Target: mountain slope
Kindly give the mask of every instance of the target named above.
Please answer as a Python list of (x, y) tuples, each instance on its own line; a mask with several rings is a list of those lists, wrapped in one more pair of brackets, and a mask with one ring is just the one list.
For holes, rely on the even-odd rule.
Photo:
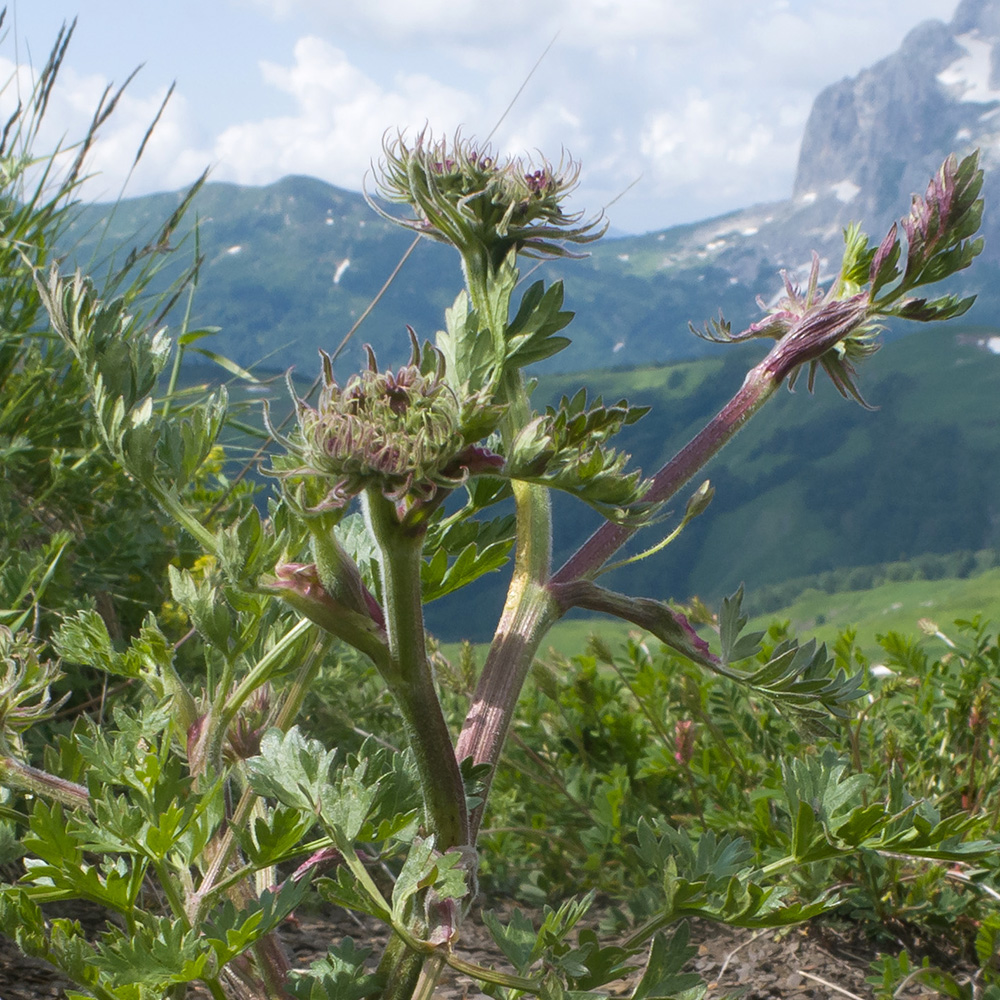
[[(600, 241), (587, 260), (545, 262), (539, 276), (566, 281), (568, 308), (578, 310), (573, 353), (551, 358), (543, 370), (560, 371), (666, 361), (705, 353), (706, 347), (688, 334), (688, 322), (699, 325), (722, 310), (738, 329), (759, 317), (756, 295), (769, 299), (781, 289), (779, 269), (803, 277), (815, 248), (828, 278), (839, 264), (844, 225), (861, 219), (872, 237), (879, 238), (949, 153), (981, 148), (987, 172), (986, 252), (955, 285), (981, 296), (969, 319), (990, 324), (1000, 311), (1000, 212), (989, 210), (1000, 198), (1000, 0), (963, 0), (950, 24), (930, 20), (914, 29), (895, 53), (855, 77), (830, 86), (817, 97), (804, 137), (793, 195), (789, 199), (650, 234)], [(261, 189), (209, 183), (195, 202), (204, 263), (195, 310), (196, 323), (223, 327), (213, 348), (246, 366), (316, 371), (316, 349), (334, 350), (400, 260), (411, 236), (375, 215), (361, 197), (310, 178), (290, 177)], [(405, 324), (432, 338), (461, 283), (457, 256), (445, 247), (422, 240), (345, 354), (339, 370), (350, 372), (362, 362), (361, 344), (371, 341), (384, 363), (397, 362), (406, 352)], [(83, 209), (64, 243), (74, 263), (101, 262), (104, 248), (148, 238), (179, 202), (181, 194), (155, 196)]]
[[(743, 583), (751, 594), (762, 586), (828, 570), (909, 559), (926, 554), (1000, 547), (1000, 333), (958, 326), (924, 329), (887, 345), (861, 369), (861, 390), (875, 410), (869, 411), (842, 398), (826, 381), (818, 382), (814, 398), (803, 389), (779, 394), (678, 496), (671, 507), (678, 514), (701, 479), (710, 478), (717, 491), (711, 506), (664, 551), (602, 577), (600, 582), (627, 593), (684, 600), (696, 593), (713, 604)], [(543, 377), (536, 393), (537, 407), (586, 385), (590, 393), (651, 406), (651, 413), (618, 436), (621, 447), (632, 454), (634, 464), (651, 474), (685, 444), (739, 387), (746, 369), (761, 351), (719, 347), (715, 357), (658, 367)], [(474, 614), (447, 599), (430, 606), (429, 621), (445, 638), (456, 638), (454, 622), (488, 621), (502, 601), (503, 579), (490, 577), (479, 587)], [(599, 519), (580, 503), (555, 497), (555, 564), (565, 559)], [(635, 553), (654, 545), (677, 521), (641, 533), (626, 552)]]

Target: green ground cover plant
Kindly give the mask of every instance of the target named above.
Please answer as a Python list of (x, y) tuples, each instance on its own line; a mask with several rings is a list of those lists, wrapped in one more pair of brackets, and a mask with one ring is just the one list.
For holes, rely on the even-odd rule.
[[(996, 557), (992, 549), (976, 553), (983, 568), (959, 577), (948, 575), (930, 578), (923, 575), (926, 566), (963, 565), (963, 553), (895, 563), (882, 567), (865, 567), (863, 576), (852, 569), (797, 579), (790, 585), (763, 589), (763, 602), (757, 592), (747, 594), (746, 605), (752, 630), (767, 630), (774, 621), (787, 622), (793, 633), (805, 633), (832, 647), (846, 629), (854, 630), (856, 646), (875, 663), (880, 655), (879, 637), (891, 632), (909, 634), (918, 631), (921, 618), (932, 618), (947, 622), (966, 617), (972, 607), (989, 620), (1000, 620), (1000, 568), (986, 568)], [(564, 618), (548, 632), (542, 650), (570, 658), (585, 653), (592, 637), (596, 635), (612, 647), (628, 640), (637, 631), (629, 623), (594, 617)], [(461, 656), (462, 643), (442, 643), (441, 651), (452, 660)], [(837, 582), (863, 580), (873, 581), (863, 589), (842, 589), (835, 586)], [(902, 578), (893, 580), (878, 575), (885, 570)], [(477, 646), (475, 651), (480, 660), (485, 653), (484, 646)]]
[[(820, 739), (793, 716), (771, 713), (754, 695), (725, 677), (708, 676), (671, 650), (649, 638), (637, 638), (615, 648), (595, 638), (585, 655), (538, 662), (494, 791), (494, 822), (485, 831), (491, 873), (514, 892), (557, 894), (570, 868), (586, 886), (618, 899), (641, 899), (643, 874), (633, 865), (637, 831), (643, 824), (676, 826), (686, 831), (743, 837), (760, 864), (772, 864), (787, 856), (805, 813), (797, 811), (805, 782), (814, 797), (842, 795), (837, 804), (816, 809), (827, 823), (873, 802), (895, 801), (898, 815), (928, 809), (995, 840), (1000, 811), (996, 779), (998, 656), (997, 638), (981, 620), (961, 622), (943, 631), (928, 619), (920, 642), (893, 631), (881, 636), (879, 663), (872, 664), (846, 632), (833, 648), (840, 669), (865, 672), (868, 696), (855, 702), (847, 718), (827, 723)], [(819, 858), (795, 871), (795, 883), (809, 897), (832, 885), (841, 885), (839, 913), (866, 924), (870, 933), (891, 944), (904, 932), (967, 935), (996, 908), (997, 855), (983, 865), (924, 865), (921, 850), (867, 848)], [(781, 625), (773, 625), (758, 656), (763, 661), (787, 635)], [(826, 763), (830, 784), (812, 782), (805, 773)], [(559, 838), (545, 835), (553, 821)]]
[[(924, 290), (971, 264), (981, 248), (978, 158), (948, 159), (904, 218), (877, 244), (851, 226), (837, 278), (821, 289), (818, 259), (804, 289), (791, 285), (760, 322), (736, 334), (720, 316), (704, 332), (718, 342), (774, 341), (721, 411), (657, 473), (645, 479), (610, 442), (642, 409), (575, 394), (536, 412), (525, 368), (570, 346), (561, 283), (520, 285), (522, 260), (570, 256), (602, 234), (601, 222), (566, 213), (578, 166), (499, 157), (484, 144), (423, 134), (388, 136), (372, 207), (413, 232), (456, 249), (466, 280), (432, 343), (410, 329), (410, 363), (383, 371), (371, 351), (366, 369), (340, 381), (324, 355), (315, 404), (294, 396), (295, 429), (274, 427), (267, 514), (219, 478), (220, 441), (231, 418), (225, 388), (193, 407), (161, 395), (162, 379), (200, 330), (171, 337), (143, 302), (141, 275), (104, 283), (36, 256), (26, 239), (11, 247), (40, 306), (18, 349), (37, 328), (64, 350), (66, 378), (86, 393), (85, 421), (111, 471), (126, 474), (184, 542), (166, 564), (171, 604), (148, 597), (146, 613), (127, 635), (116, 636), (95, 602), (76, 596), (49, 630), (34, 629), (19, 608), (47, 607), (27, 591), (0, 636), (0, 772), (3, 842), (19, 873), (0, 887), (0, 925), (27, 952), (49, 960), (98, 1000), (184, 996), (194, 983), (220, 998), (429, 998), (446, 966), (473, 978), (489, 996), (597, 997), (624, 974), (635, 973), (634, 999), (702, 995), (706, 986), (682, 969), (688, 954), (685, 916), (699, 915), (741, 926), (778, 927), (873, 898), (896, 856), (975, 865), (996, 855), (984, 820), (961, 799), (929, 796), (923, 758), (914, 757), (915, 794), (894, 758), (884, 776), (861, 774), (868, 729), (841, 755), (833, 745), (812, 753), (803, 734), (852, 724), (863, 698), (864, 664), (850, 651), (748, 630), (739, 592), (713, 616), (691, 612), (714, 631), (711, 643), (667, 603), (608, 590), (596, 583), (628, 538), (654, 526), (664, 545), (711, 503), (712, 487), (702, 482), (670, 519), (677, 494), (781, 387), (825, 375), (846, 398), (864, 404), (856, 379), (885, 317), (937, 322), (963, 314), (972, 300)], [(517, 721), (517, 703), (549, 628), (572, 609), (612, 615), (653, 634), (679, 665), (668, 671), (636, 648), (626, 663), (603, 651), (559, 694), (565, 738), (589, 768), (565, 767), (564, 791), (598, 822), (582, 831), (582, 889), (597, 888), (613, 897), (611, 938), (576, 928), (595, 897), (550, 898), (537, 927), (523, 913), (483, 915), (510, 969), (471, 964), (455, 950), (482, 885), (520, 884), (507, 869), (502, 829), (480, 837), (493, 791), (509, 816), (515, 787), (504, 776), (505, 747), (523, 747), (541, 776), (564, 740), (542, 704), (531, 732)], [(492, 645), (477, 676), (468, 657), (450, 665), (434, 652), (422, 609), (510, 561), (514, 572)], [(311, 898), (376, 918), (391, 931), (382, 954), (344, 939), (308, 970), (292, 970), (280, 936), (283, 918)], [(63, 668), (102, 672), (129, 692), (66, 726), (49, 726)], [(551, 565), (553, 489), (592, 506), (606, 520), (561, 567)], [(73, 921), (46, 915), (48, 902), (85, 898), (110, 913), (106, 930), (91, 941)], [(350, 712), (364, 696), (373, 708), (335, 726), (305, 712), (322, 686)], [(11, 218), (24, 208), (19, 185), (32, 163), (22, 144), (2, 161), (12, 186), (2, 208)], [(965, 791), (979, 796), (993, 764), (965, 740), (954, 752), (970, 771)], [(693, 713), (696, 692), (720, 701), (710, 716), (675, 718), (678, 669)], [(983, 651), (965, 659), (953, 698), (992, 655), (985, 632), (975, 633)], [(873, 890), (852, 896), (836, 866), (866, 865)], [(725, 762), (734, 781), (692, 765), (697, 748)], [(745, 795), (779, 774), (783, 806)], [(633, 813), (634, 782), (661, 805), (653, 817)], [(717, 748), (701, 748), (695, 722), (715, 717)], [(535, 673), (542, 696), (558, 692), (562, 670)], [(29, 113), (43, 113), (52, 75), (44, 75)], [(577, 836), (569, 817), (552, 815), (560, 838)], [(726, 750), (747, 729), (754, 754)], [(621, 684), (639, 708), (626, 715)]]

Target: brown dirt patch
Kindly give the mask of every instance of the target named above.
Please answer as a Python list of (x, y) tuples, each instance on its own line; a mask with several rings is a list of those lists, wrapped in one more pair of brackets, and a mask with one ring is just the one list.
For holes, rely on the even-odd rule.
[[(698, 948), (688, 967), (709, 982), (708, 1000), (738, 995), (745, 1000), (830, 1000), (840, 997), (874, 998), (874, 991), (866, 981), (877, 953), (864, 937), (817, 925), (765, 932), (732, 929), (698, 921), (692, 924), (691, 943)], [(281, 931), (295, 967), (306, 967), (325, 952), (329, 942), (349, 935), (360, 943), (366, 940), (384, 940), (384, 934), (339, 909), (322, 914), (302, 914), (286, 922)], [(47, 964), (21, 955), (9, 939), (0, 935), (0, 1000), (61, 1000), (72, 985)], [(479, 964), (505, 966), (483, 925), (474, 920), (463, 929), (462, 956)], [(440, 985), (437, 995), (444, 1000), (474, 1000), (481, 995), (475, 983), (455, 974)], [(100, 914), (74, 910), (73, 917), (94, 930), (101, 926)], [(917, 987), (901, 995), (908, 1000), (922, 1000), (937, 995)], [(614, 991), (616, 996), (627, 996), (634, 984), (622, 981)]]

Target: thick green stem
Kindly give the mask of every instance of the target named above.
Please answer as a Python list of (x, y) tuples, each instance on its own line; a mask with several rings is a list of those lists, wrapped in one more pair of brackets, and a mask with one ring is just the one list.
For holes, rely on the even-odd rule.
[(373, 534), (380, 547), (384, 606), (391, 667), (387, 680), (401, 712), (420, 776), (428, 822), (435, 835), (438, 849), (445, 850), (470, 842), (464, 785), (452, 742), (436, 691), (428, 658), (422, 610), (421, 575), (423, 532), (412, 533), (404, 529), (392, 503), (375, 490), (366, 493), (366, 507)]
[[(549, 628), (562, 614), (547, 587), (551, 566), (552, 517), (548, 489), (516, 480), (513, 484), (517, 521), (515, 565), (504, 608), (476, 691), (457, 744), (457, 759), (472, 757), (476, 763), (486, 763), (495, 769), (512, 720), (513, 712), (536, 651)], [(508, 406), (500, 429), (507, 447), (531, 416), (530, 402), (520, 370), (506, 371), (499, 387), (498, 400)], [(490, 317), (494, 341), (499, 341), (498, 352), (504, 351), (505, 317), (489, 316), (488, 280), (475, 283), (466, 260), (466, 273), (473, 302), (481, 316)], [(483, 819), (483, 804), (471, 816), (471, 838), (473, 842)], [(486, 801), (492, 770), (482, 797)]]
[(401, 938), (394, 935), (387, 946), (378, 967), (378, 973), (384, 984), (378, 1000), (411, 1000), (421, 976), (427, 956), (408, 949)]
[(23, 790), (45, 799), (57, 801), (70, 809), (87, 808), (91, 807), (87, 787), (58, 777), (20, 762), (12, 757), (0, 756), (0, 784)]
[(506, 353), (505, 332), (507, 315), (497, 316), (493, 314), (489, 291), (496, 270), (481, 253), (471, 252), (462, 254), (463, 270), (472, 306), (476, 311), (480, 324), (489, 328), (492, 337), (495, 357), (498, 365), (502, 365)]

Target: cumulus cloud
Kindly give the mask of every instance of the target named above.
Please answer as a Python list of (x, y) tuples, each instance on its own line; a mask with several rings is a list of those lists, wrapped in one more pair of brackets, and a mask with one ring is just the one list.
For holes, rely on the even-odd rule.
[(729, 207), (740, 206), (790, 192), (804, 117), (808, 110), (808, 103), (787, 104), (781, 109), (770, 108), (767, 114), (734, 100), (728, 107), (712, 99), (698, 88), (690, 88), (665, 107), (651, 110), (645, 117), (637, 142), (656, 190), (672, 190), (686, 198), (696, 214), (712, 204)]
[[(494, 144), (505, 152), (542, 151), (555, 160), (565, 148), (584, 163), (578, 207), (597, 210), (638, 179), (637, 185), (611, 211), (612, 224), (632, 231), (658, 227), (789, 195), (805, 118), (819, 89), (893, 52), (907, 31), (927, 16), (950, 18), (956, 0), (908, 0), (903, 18), (897, 0), (640, 0), (508, 0), (484, 30), (482, 0), (338, 0), (228, 0), (245, 33), (251, 23), (280, 26), (284, 44), (240, 63), (241, 46), (233, 46), (215, 63), (194, 51), (189, 55), (207, 68), (183, 78), (128, 189), (133, 193), (181, 187), (210, 164), (215, 179), (257, 184), (291, 173), (309, 174), (357, 190), (388, 128), (463, 130), (480, 138), (494, 131)], [(166, 88), (158, 85), (144, 92), (140, 78), (107, 128), (91, 159), (106, 196), (114, 196)], [(66, 135), (80, 134), (105, 83), (99, 76), (66, 76), (55, 96), (53, 116)], [(212, 99), (209, 87), (225, 87), (237, 112), (207, 130), (199, 113)], [(502, 124), (503, 111), (552, 38), (554, 42)]]
[[(453, 108), (474, 131), (484, 132), (550, 38), (557, 37), (526, 93), (497, 134), (498, 142), (513, 150), (541, 148), (553, 156), (566, 146), (585, 163), (580, 200), (598, 208), (641, 177), (633, 192), (613, 209), (613, 222), (630, 230), (648, 226), (651, 215), (678, 222), (790, 194), (802, 131), (813, 99), (821, 88), (892, 52), (908, 30), (925, 17), (950, 17), (955, 0), (910, 0), (903, 19), (897, 0), (845, 0), (804, 4), (778, 0), (749, 4), (741, 0), (627, 0), (508, 0), (485, 32), (478, 0), (381, 0), (341, 0), (334, 13), (323, 0), (245, 0), (287, 17), (304, 18), (318, 31), (333, 31), (356, 39), (377, 38), (397, 59), (408, 59), (407, 50), (455, 88), (456, 61), (482, 100)], [(379, 110), (395, 110), (387, 101)]]
[(316, 37), (304, 37), (295, 45), (294, 64), (288, 67), (266, 61), (260, 68), (266, 82), (289, 95), (295, 103), (295, 114), (231, 126), (218, 137), (213, 150), (220, 176), (242, 183), (263, 183), (289, 173), (311, 174), (344, 186), (357, 187), (371, 161), (377, 158), (386, 127), (418, 129), (428, 121), (440, 130), (454, 130), (475, 111), (475, 99), (462, 91), (443, 85), (425, 73), (401, 73), (387, 86), (378, 83), (351, 62), (343, 51)]

